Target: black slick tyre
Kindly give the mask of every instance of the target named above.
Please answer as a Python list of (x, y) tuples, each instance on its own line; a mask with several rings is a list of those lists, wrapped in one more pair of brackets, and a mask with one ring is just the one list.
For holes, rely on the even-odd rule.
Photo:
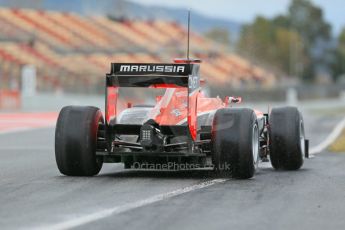
[(305, 149), (305, 141), (304, 124), (302, 116), (298, 109), (294, 107), (283, 107), (279, 108), (272, 109), (271, 113), (269, 117), (269, 148), (271, 164), (275, 169), (296, 170), (302, 168)]
[(67, 106), (61, 110), (58, 118), (55, 133), (55, 152), (56, 162), (59, 170), (62, 174), (70, 176), (92, 176), (98, 174), (101, 169), (103, 163), (102, 159), (96, 157), (97, 139), (98, 128), (104, 123), (103, 117), (101, 112), (97, 107), (83, 106)]
[(258, 164), (259, 153), (259, 133), (257, 119), (253, 110), (249, 109), (240, 109), (224, 108), (218, 110), (215, 114), (213, 122), (212, 133), (213, 162), (214, 166), (217, 171), (229, 173), (231, 175), (236, 178), (243, 179), (247, 179), (253, 177)]

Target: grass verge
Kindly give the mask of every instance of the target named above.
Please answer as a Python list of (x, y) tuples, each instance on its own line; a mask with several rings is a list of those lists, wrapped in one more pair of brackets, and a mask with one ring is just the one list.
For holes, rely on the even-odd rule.
[(345, 152), (345, 130), (344, 128), (342, 132), (339, 136), (336, 140), (336, 141), (331, 144), (329, 148), (330, 151), (335, 152)]

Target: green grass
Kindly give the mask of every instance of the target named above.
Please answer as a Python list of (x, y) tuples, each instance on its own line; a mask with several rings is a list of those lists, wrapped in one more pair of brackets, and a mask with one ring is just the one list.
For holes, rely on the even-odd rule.
[(341, 134), (336, 140), (329, 148), (330, 151), (335, 152), (345, 152), (345, 129), (344, 129)]
[(331, 115), (329, 116), (338, 115), (345, 115), (345, 107), (338, 107), (340, 108), (328, 109), (319, 108), (321, 109), (313, 109), (309, 111), (313, 114), (324, 115)]

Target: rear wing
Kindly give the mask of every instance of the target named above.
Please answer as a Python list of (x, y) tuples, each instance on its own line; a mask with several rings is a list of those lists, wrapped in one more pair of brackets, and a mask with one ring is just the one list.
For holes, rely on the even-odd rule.
[(115, 124), (116, 119), (116, 107), (118, 95), (118, 87), (141, 87), (164, 88), (188, 88), (188, 115), (187, 119), (191, 137), (195, 140), (197, 135), (197, 97), (200, 90), (200, 80), (199, 71), (200, 65), (196, 63), (172, 63), (174, 64), (166, 63), (161, 64), (155, 63), (112, 63), (110, 73), (106, 75), (106, 101), (105, 110), (106, 123), (107, 125)]
[(128, 87), (162, 87), (167, 86), (164, 88), (184, 87), (188, 87), (188, 77), (192, 74), (193, 64), (154, 64), (132, 63), (111, 63), (111, 70), (109, 74), (107, 74), (107, 86)]

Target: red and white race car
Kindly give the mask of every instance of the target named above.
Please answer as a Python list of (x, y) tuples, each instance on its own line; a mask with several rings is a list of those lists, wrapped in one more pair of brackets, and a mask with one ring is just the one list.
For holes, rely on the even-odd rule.
[[(305, 139), (303, 117), (296, 107), (273, 108), (269, 114), (248, 108), (234, 108), (231, 104), (239, 103), (242, 98), (228, 97), (223, 100), (219, 98), (207, 98), (201, 92), (201, 86), (199, 73), (200, 61), (180, 59), (171, 64), (123, 63), (112, 63), (110, 73), (106, 75), (105, 116), (97, 107), (66, 106), (61, 110), (57, 123), (55, 141), (55, 151), (57, 166), (62, 174), (73, 176), (90, 176), (98, 174), (103, 163), (112, 163), (123, 162), (126, 168), (171, 169), (188, 169), (209, 167), (236, 178), (252, 178), (260, 160), (270, 159), (273, 167), (277, 169), (296, 170), (302, 166), (304, 157), (308, 157), (308, 140)], [(157, 98), (157, 103), (153, 106), (136, 106), (127, 108), (120, 112), (117, 105), (120, 87), (132, 87), (167, 88), (164, 95)]]

